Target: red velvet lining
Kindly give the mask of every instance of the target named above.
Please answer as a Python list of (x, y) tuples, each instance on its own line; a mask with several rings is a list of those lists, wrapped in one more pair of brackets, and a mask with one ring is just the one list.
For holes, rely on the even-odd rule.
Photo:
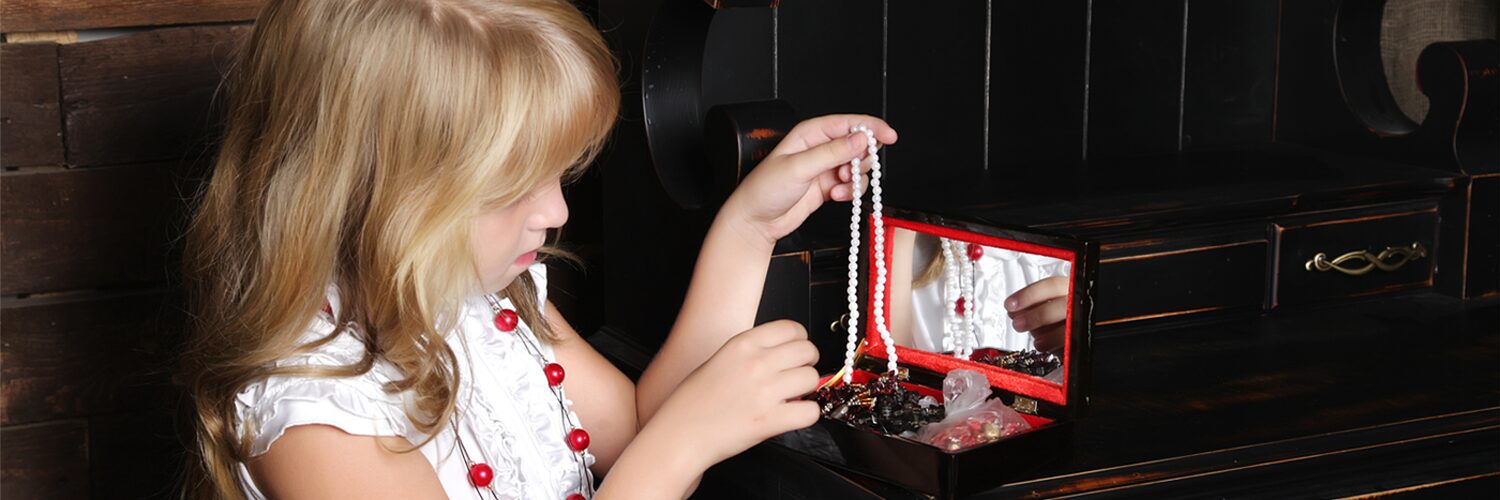
[[(1070, 356), (1063, 356), (1063, 384), (1057, 384), (1038, 377), (1005, 370), (992, 366), (898, 345), (895, 352), (901, 362), (942, 373), (961, 368), (972, 369), (985, 374), (992, 386), (1014, 393), (1063, 405), (1067, 404), (1067, 388)], [(873, 269), (875, 257), (884, 259), (889, 269), (893, 258), (895, 228), (904, 228), (931, 235), (976, 243), (986, 246), (1043, 255), (1067, 261), (1076, 268), (1075, 255), (1072, 251), (963, 231), (906, 220), (885, 218), (885, 247), (883, 256), (871, 256)], [(866, 327), (866, 353), (882, 358), (886, 349), (877, 329), (869, 320)], [(1073, 282), (1070, 278), (1064, 331), (1069, 333), (1065, 336), (1064, 353), (1072, 352), (1073, 310)], [(870, 299), (866, 318), (874, 319), (873, 289), (875, 280), (869, 279)], [(884, 309), (882, 317), (889, 321), (890, 305), (888, 300), (881, 305)], [(872, 230), (870, 237), (872, 249), (874, 236)], [(870, 227), (874, 227), (872, 214)]]

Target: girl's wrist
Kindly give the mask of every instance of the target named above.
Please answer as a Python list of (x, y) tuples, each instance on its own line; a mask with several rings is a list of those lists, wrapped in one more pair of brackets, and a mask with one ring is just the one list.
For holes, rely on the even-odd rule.
[(719, 229), (733, 236), (737, 243), (746, 245), (751, 249), (762, 249), (768, 252), (773, 250), (777, 240), (766, 231), (765, 224), (759, 222), (739, 203), (737, 197), (731, 196), (721, 207), (710, 231), (710, 235), (714, 234), (714, 229)]

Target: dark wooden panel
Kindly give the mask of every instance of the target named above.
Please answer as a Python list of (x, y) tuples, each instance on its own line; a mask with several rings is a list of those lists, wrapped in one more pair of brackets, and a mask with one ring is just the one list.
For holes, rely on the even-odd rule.
[(777, 11), (777, 97), (794, 105), (799, 119), (834, 113), (861, 113), (879, 116), (883, 114), (882, 43), (883, 2), (856, 0), (809, 1), (783, 2)]
[(78, 166), (117, 164), (166, 159), (177, 160), (201, 156), (203, 144), (214, 137), (215, 110), (211, 104), (231, 54), (250, 31), (247, 25), (160, 29), (101, 41), (66, 45), (59, 47), (64, 125), (67, 136), (67, 163)]
[(1180, 113), (1185, 0), (1098, 0), (1093, 3), (1090, 64), (1090, 93), (1088, 113), (1088, 158), (1114, 157), (1170, 153), (1178, 150)]
[(1493, 296), (1500, 290), (1500, 213), (1500, 174), (1473, 179), (1468, 218), (1469, 226), (1465, 297)]
[[(1276, 260), (1272, 303), (1273, 307), (1324, 300), (1361, 296), (1432, 285), (1435, 261), (1440, 258), (1437, 246), (1438, 212), (1436, 206), (1411, 206), (1407, 205), (1341, 212), (1279, 221), (1276, 225)], [(1330, 262), (1347, 253), (1363, 250), (1375, 255), (1391, 247), (1409, 247), (1414, 243), (1420, 244), (1425, 254), (1392, 271), (1372, 270), (1363, 275), (1347, 275), (1335, 269), (1320, 271), (1307, 269), (1309, 261), (1322, 252)], [(1351, 269), (1364, 266), (1369, 261), (1350, 261), (1342, 266)]]
[(181, 331), (183, 318), (178, 301), (171, 295), (158, 292), (94, 298), (46, 299), (7, 299), (0, 308), (0, 319), (5, 325), (5, 340), (0, 350), (6, 363), (0, 370), (0, 394), (5, 403), (0, 423), (15, 424), (94, 414), (160, 408), (169, 391), (170, 345)]
[(1257, 0), (1228, 2), (1209, 0), (1189, 0), (1183, 102), (1183, 149), (1202, 149), (1265, 143), (1270, 141), (1275, 85), (1276, 39), (1280, 0)]
[(1269, 245), (1263, 236), (1237, 234), (1218, 238), (1196, 238), (1187, 244), (1169, 239), (1126, 242), (1106, 247), (1105, 255), (1101, 257), (1095, 314), (1096, 324), (1100, 325), (1228, 310), (1258, 310), (1262, 305), (1266, 284), (1266, 264)]
[(816, 365), (820, 373), (832, 373), (842, 367), (847, 339), (847, 328), (840, 322), (848, 312), (847, 295), (847, 247), (813, 251), (809, 291), (810, 315), (808, 328), (809, 338), (819, 349), (820, 357)]
[(83, 420), (65, 421), (23, 426), (10, 426), (0, 429), (0, 439), (4, 444), (4, 454), (0, 456), (0, 497), (12, 499), (89, 499), (87, 429)]
[(699, 111), (705, 113), (716, 104), (768, 99), (774, 96), (773, 23), (773, 10), (765, 8), (722, 9), (715, 13), (704, 44), (704, 56), (702, 74), (702, 103)]
[(978, 187), (976, 182), (954, 182), (958, 179), (978, 179), (984, 172), (986, 138), (984, 131), (985, 2), (944, 3), (939, 7), (923, 3), (894, 1), (888, 3), (886, 117), (902, 134), (899, 143), (887, 149), (881, 161), (887, 166), (884, 191), (888, 200), (901, 200), (905, 207), (922, 207), (965, 196), (964, 189)]
[(63, 147), (59, 109), (58, 58), (57, 44), (48, 43), (0, 45), (0, 63), (5, 69), (0, 75), (0, 143), (5, 144), (0, 150), (0, 164), (6, 167), (34, 165), (59, 165), (63, 163)]
[(167, 25), (249, 20), (255, 17), (262, 0), (9, 0), (0, 5), (0, 31), (7, 32), (55, 31), (115, 27)]
[(1088, 61), (1088, 3), (1075, 1), (1051, 2), (992, 2), (992, 20), (990, 48), (990, 169), (1002, 179), (1039, 171), (1038, 163), (1076, 163), (1084, 158), (1084, 132)]
[(1379, 147), (1376, 135), (1351, 112), (1341, 89), (1334, 59), (1334, 32), (1339, 0), (1282, 1), (1280, 39), (1278, 54), (1278, 87), (1276, 101), (1275, 135), (1277, 140), (1338, 149), (1344, 151), (1372, 151)]
[(149, 413), (92, 418), (89, 423), (89, 456), (92, 463), (91, 474), (95, 499), (117, 499), (176, 498), (173, 494), (177, 488), (187, 443), (174, 426), (174, 415), (159, 409)]
[(170, 164), (139, 165), (77, 170), (6, 173), (0, 186), (0, 219), (3, 223), (4, 239), (0, 243), (0, 273), (4, 273), (0, 293), (16, 294), (162, 281), (168, 277), (174, 228), (183, 207), (182, 195), (174, 188)]
[(757, 325), (780, 319), (789, 319), (799, 322), (810, 331), (812, 327), (808, 324), (809, 298), (809, 273), (810, 255), (806, 251), (791, 254), (777, 255), (771, 258), (755, 321)]

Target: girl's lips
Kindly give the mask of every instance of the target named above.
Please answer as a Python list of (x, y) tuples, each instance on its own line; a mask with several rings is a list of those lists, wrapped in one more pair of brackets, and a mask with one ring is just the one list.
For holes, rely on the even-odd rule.
[(534, 250), (524, 254), (517, 258), (515, 263), (520, 266), (528, 266), (535, 261), (538, 253)]

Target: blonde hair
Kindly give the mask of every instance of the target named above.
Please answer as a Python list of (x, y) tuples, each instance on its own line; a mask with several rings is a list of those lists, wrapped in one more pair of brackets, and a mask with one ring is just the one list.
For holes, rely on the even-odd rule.
[[(275, 375), (345, 377), (366, 373), (378, 359), (392, 364), (406, 376), (385, 390), (414, 392), (416, 408), (408, 417), (421, 432), (434, 435), (453, 412), (458, 380), (455, 354), (442, 335), (454, 327), (463, 298), (482, 291), (469, 242), (471, 222), (482, 209), (507, 205), (554, 178), (575, 176), (597, 153), (614, 123), (619, 104), (615, 64), (598, 31), (566, 0), (268, 0), (229, 78), (230, 103), (226, 132), (214, 170), (201, 195), (186, 241), (186, 283), (195, 316), (181, 374), (196, 407), (197, 459), (189, 474), (188, 495), (239, 498), (243, 493), (236, 465), (248, 459), (248, 434), (236, 417), (235, 396), (250, 383)], [(340, 333), (306, 345), (298, 341), (321, 306), (329, 283), (336, 285), (341, 305), (335, 324), (355, 324), (367, 348), (362, 360), (350, 366), (272, 367), (274, 361), (319, 347)], [(549, 336), (535, 299), (535, 285), (525, 272), (503, 291), (538, 335)]]

